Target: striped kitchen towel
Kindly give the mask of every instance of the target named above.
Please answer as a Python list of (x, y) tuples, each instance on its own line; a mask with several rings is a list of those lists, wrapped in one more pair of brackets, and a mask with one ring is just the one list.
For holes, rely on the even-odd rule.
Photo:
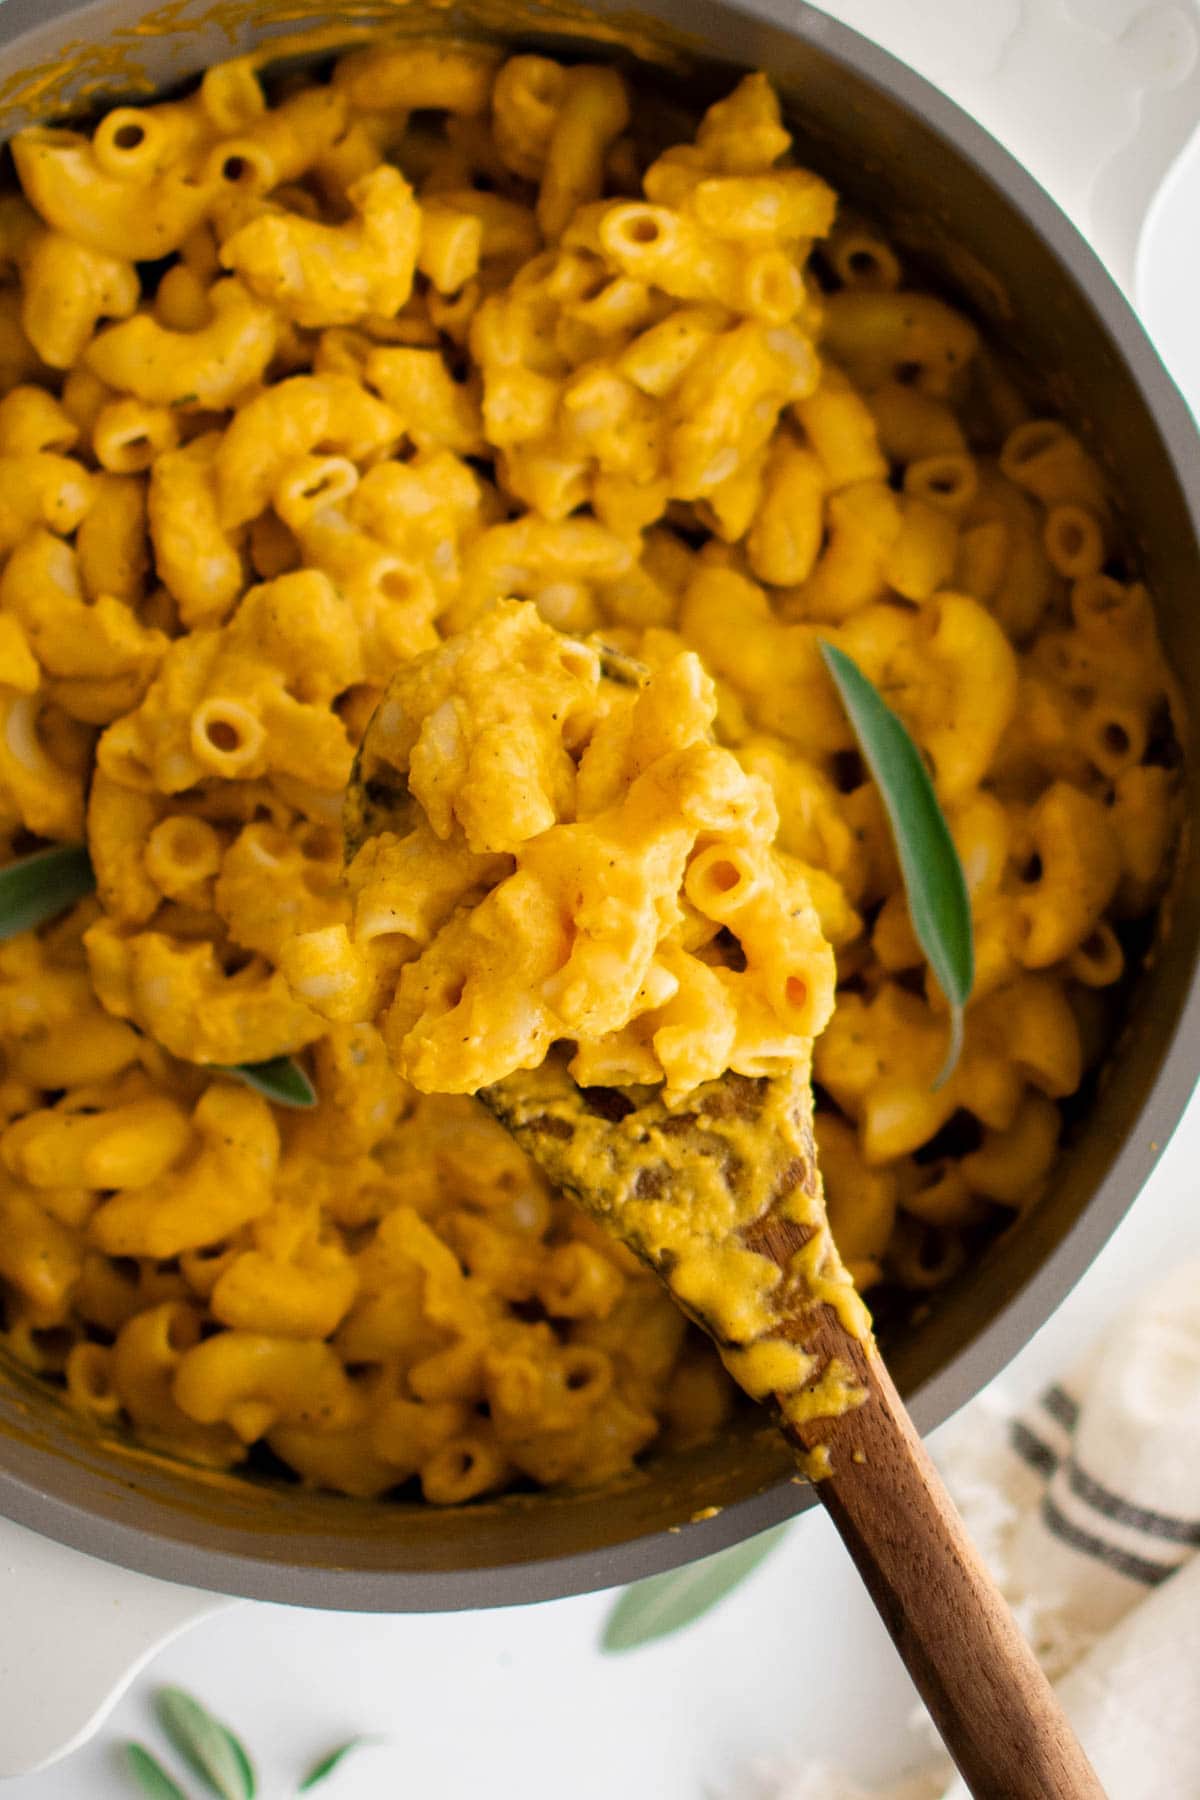
[[(1200, 1264), (1181, 1265), (1110, 1327), (1086, 1357), (1015, 1417), (996, 1388), (983, 1395), (940, 1436), (937, 1458), (966, 1523), (1049, 1675), (1112, 1800), (1200, 1800), (1200, 1476)], [(813, 1768), (799, 1755), (785, 1765), (751, 1771), (737, 1800), (967, 1800), (967, 1790), (941, 1761), (882, 1793), (869, 1794), (834, 1770)], [(897, 1745), (896, 1768), (912, 1767), (912, 1744)]]
[(1200, 1266), (1181, 1265), (1110, 1327), (1083, 1361), (1046, 1390), (1034, 1405), (1006, 1422), (992, 1395), (965, 1412), (944, 1438), (939, 1452), (946, 1478), (974, 1536), (1053, 1680), (1065, 1673), (1133, 1607), (1176, 1573), (1200, 1547)]

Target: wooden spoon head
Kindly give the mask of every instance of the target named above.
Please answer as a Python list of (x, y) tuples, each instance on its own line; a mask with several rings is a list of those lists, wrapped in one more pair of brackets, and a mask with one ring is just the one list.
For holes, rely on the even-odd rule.
[(684, 1310), (726, 1350), (781, 1329), (798, 1342), (814, 1311), (843, 1302), (859, 1328), (866, 1323), (829, 1233), (814, 1140), (812, 1091), (808, 1066), (798, 1064), (777, 1076), (753, 1078), (730, 1073), (700, 1087), (670, 1110), (655, 1088), (580, 1089), (567, 1071), (567, 1051), (560, 1046), (538, 1069), (515, 1072), (477, 1095), (552, 1182), (660, 1276)]
[(822, 1222), (824, 1210), (812, 1128), (812, 1097), (807, 1068), (794, 1068), (777, 1077), (750, 1078), (729, 1073), (699, 1088), (674, 1110), (666, 1108), (656, 1087), (580, 1088), (567, 1071), (568, 1049), (560, 1047), (537, 1069), (514, 1072), (476, 1096), (516, 1139), (557, 1188), (569, 1193), (588, 1213), (667, 1279), (680, 1257), (673, 1215), (694, 1231), (698, 1214), (720, 1239), (757, 1244), (771, 1219), (795, 1226), (785, 1250), (788, 1255)]

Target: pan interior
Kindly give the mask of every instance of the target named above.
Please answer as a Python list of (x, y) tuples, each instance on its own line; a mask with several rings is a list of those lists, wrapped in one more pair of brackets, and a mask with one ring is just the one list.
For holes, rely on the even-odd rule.
[[(646, 63), (660, 99), (695, 111), (745, 68), (766, 68), (784, 96), (801, 154), (857, 208), (886, 227), (938, 290), (960, 301), (1032, 382), (1040, 370), (1047, 404), (1078, 427), (1108, 467), (1159, 609), (1162, 634), (1185, 695), (1200, 695), (1200, 630), (1193, 602), (1200, 570), (1193, 519), (1176, 470), (1197, 447), (1184, 411), (1134, 322), (1094, 262), (1034, 186), (930, 88), (824, 17), (804, 11), (793, 29), (713, 0), (654, 0), (640, 12), (471, 0), (455, 6), (238, 4), (193, 0), (154, 12), (139, 0), (7, 0), (0, 23), (0, 84), (7, 129), (176, 85), (214, 62), (276, 35), (285, 56), (311, 55), (290, 41), (297, 29), (326, 28), (323, 55), (375, 24), (413, 35), (493, 36), (570, 58), (603, 53)], [(183, 1467), (93, 1431), (44, 1387), (10, 1365), (0, 1369), (0, 1512), (114, 1561), (209, 1587), (308, 1604), (400, 1610), (509, 1603), (615, 1584), (714, 1550), (801, 1508), (808, 1501), (771, 1429), (747, 1415), (723, 1441), (682, 1456), (651, 1458), (638, 1473), (607, 1491), (515, 1498), (455, 1509), (367, 1503)], [(952, 1283), (888, 1325), (886, 1351), (898, 1384), (927, 1428), (973, 1394), (1043, 1321), (1125, 1212), (1182, 1110), (1200, 1066), (1195, 987), (1200, 876), (1194, 851), (1184, 844), (1162, 939), (1132, 990), (1122, 1031), (1045, 1201)], [(713, 1507), (719, 1516), (681, 1532), (698, 1510)]]

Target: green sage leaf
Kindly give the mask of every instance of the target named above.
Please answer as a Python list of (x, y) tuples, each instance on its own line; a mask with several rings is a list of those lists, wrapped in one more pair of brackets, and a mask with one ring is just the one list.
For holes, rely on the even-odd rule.
[(249, 1800), (253, 1800), (257, 1792), (257, 1775), (253, 1764), (245, 1748), (232, 1732), (226, 1727), (222, 1727), (231, 1750), (240, 1770), (245, 1794)]
[(254, 1800), (257, 1784), (251, 1759), (232, 1733), (191, 1696), (179, 1688), (167, 1687), (158, 1692), (155, 1702), (158, 1719), (171, 1743), (189, 1765), (221, 1800)]
[(308, 1792), (327, 1779), (340, 1766), (344, 1759), (356, 1750), (380, 1742), (378, 1738), (359, 1736), (342, 1743), (318, 1760), (309, 1770), (299, 1785), (299, 1792), (304, 1793)]
[(766, 1559), (782, 1540), (788, 1528), (787, 1522), (718, 1554), (639, 1582), (624, 1590), (609, 1613), (601, 1636), (601, 1649), (612, 1654), (634, 1649), (676, 1632), (706, 1614), (738, 1586)]
[(144, 1746), (130, 1740), (124, 1747), (129, 1769), (142, 1792), (153, 1800), (187, 1800), (185, 1793), (151, 1753)]
[(260, 1063), (231, 1066), (219, 1065), (224, 1072), (254, 1089), (276, 1104), (294, 1108), (310, 1108), (317, 1104), (317, 1094), (306, 1073), (292, 1057), (281, 1056)]
[(963, 1014), (974, 981), (974, 947), (970, 900), (959, 856), (922, 756), (901, 720), (849, 656), (824, 640), (819, 648), (856, 734), (865, 761), (883, 799), (901, 867), (913, 929), (950, 1008), (950, 1045), (935, 1086), (941, 1087), (955, 1069), (963, 1044)]
[(25, 857), (0, 870), (0, 942), (63, 914), (78, 900), (95, 890), (95, 878), (86, 847), (82, 845), (57, 845)]

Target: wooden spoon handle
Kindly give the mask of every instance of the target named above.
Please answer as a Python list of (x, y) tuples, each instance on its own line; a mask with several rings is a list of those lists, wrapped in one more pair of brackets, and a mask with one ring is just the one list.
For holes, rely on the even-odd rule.
[(976, 1800), (1104, 1800), (1104, 1791), (1023, 1636), (978, 1554), (876, 1351), (848, 1340), (831, 1317), (813, 1344), (853, 1362), (869, 1383), (870, 1397), (853, 1412), (783, 1429), (794, 1446), (806, 1453), (825, 1445), (833, 1472), (816, 1482), (816, 1490), (834, 1522), (929, 1712)]

